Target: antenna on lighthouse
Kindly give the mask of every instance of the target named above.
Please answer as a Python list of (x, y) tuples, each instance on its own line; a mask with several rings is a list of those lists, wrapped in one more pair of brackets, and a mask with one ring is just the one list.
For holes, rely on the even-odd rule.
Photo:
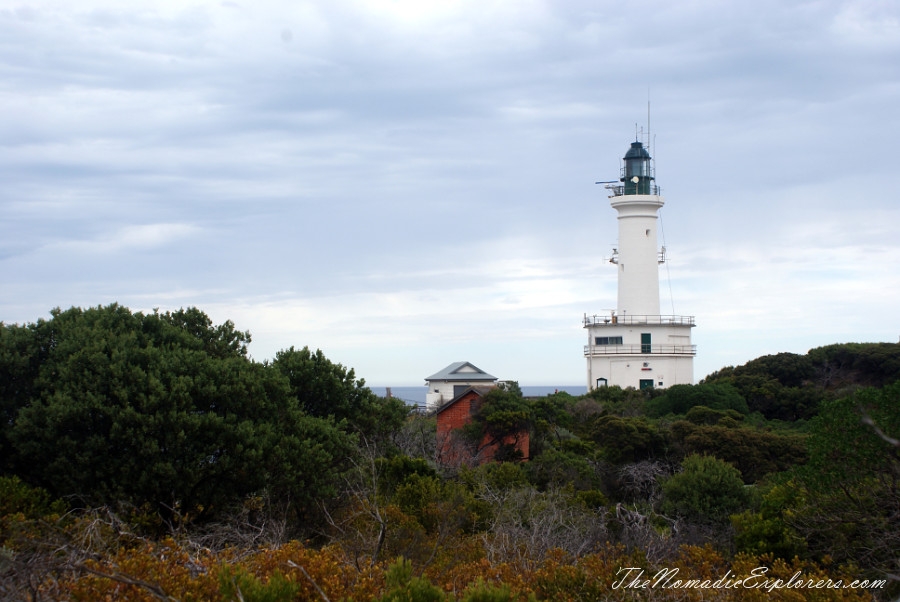
[(656, 160), (655, 137), (651, 137), (651, 108), (649, 86), (648, 88), (647, 115), (647, 146), (650, 150), (654, 158), (653, 163), (650, 167), (651, 171), (651, 175), (655, 175), (656, 169)]

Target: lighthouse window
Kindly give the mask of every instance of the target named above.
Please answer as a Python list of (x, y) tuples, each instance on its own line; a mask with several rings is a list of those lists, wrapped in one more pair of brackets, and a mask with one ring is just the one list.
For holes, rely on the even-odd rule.
[(623, 337), (619, 336), (617, 337), (595, 337), (595, 345), (623, 345)]
[(630, 176), (649, 176), (649, 161), (637, 160), (632, 159), (627, 164), (626, 172), (630, 180)]

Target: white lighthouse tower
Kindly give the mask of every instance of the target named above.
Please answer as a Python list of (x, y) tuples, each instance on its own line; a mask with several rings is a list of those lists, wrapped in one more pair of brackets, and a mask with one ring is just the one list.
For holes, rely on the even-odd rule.
[(659, 264), (665, 262), (665, 247), (659, 249), (657, 241), (658, 210), (665, 204), (655, 180), (651, 156), (640, 141), (634, 141), (625, 155), (619, 184), (606, 186), (612, 192), (610, 205), (618, 212), (618, 244), (610, 261), (618, 269), (618, 291), (617, 308), (602, 314), (584, 315), (583, 324), (588, 336), (584, 352), (587, 362), (587, 390), (601, 386), (614, 385), (641, 389), (693, 383), (693, 358), (696, 354), (696, 346), (691, 343), (691, 329), (695, 324), (693, 316), (660, 315)]

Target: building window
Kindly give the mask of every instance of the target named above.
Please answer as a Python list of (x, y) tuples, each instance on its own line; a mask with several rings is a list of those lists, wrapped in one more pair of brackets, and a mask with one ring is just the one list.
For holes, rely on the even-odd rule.
[(606, 387), (608, 384), (608, 379), (604, 378), (600, 377), (602, 378), (597, 378), (596, 383), (597, 388)]
[(623, 336), (616, 336), (614, 337), (595, 337), (595, 345), (601, 346), (602, 345), (623, 345)]
[(641, 353), (647, 354), (651, 353), (651, 333), (641, 333)]
[(654, 385), (653, 379), (640, 379), (639, 386), (640, 390), (653, 389)]

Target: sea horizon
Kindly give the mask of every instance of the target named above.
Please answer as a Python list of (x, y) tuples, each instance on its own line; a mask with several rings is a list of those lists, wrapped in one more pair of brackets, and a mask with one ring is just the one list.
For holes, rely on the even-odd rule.
[[(428, 387), (420, 384), (420, 386), (368, 386), (377, 395), (384, 398), (387, 394), (387, 389), (390, 389), (392, 397), (400, 399), (412, 405), (424, 405)], [(558, 392), (565, 392), (574, 396), (579, 396), (587, 393), (587, 387), (583, 385), (519, 385), (524, 397), (541, 397)]]

